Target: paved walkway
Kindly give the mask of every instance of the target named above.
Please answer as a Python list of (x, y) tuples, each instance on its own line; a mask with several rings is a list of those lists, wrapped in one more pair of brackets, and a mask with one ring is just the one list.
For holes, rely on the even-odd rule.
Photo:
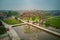
[(2, 21), (2, 22), (6, 28), (9, 28), (9, 31), (6, 32), (9, 34), (11, 40), (20, 40), (19, 36), (17, 34), (13, 28), (12, 27), (12, 26), (7, 24)]
[(10, 39), (7, 35), (6, 37), (0, 38), (0, 40), (10, 40)]

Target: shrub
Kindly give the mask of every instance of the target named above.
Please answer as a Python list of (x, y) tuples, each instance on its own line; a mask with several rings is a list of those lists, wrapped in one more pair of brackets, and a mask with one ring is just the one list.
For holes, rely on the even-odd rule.
[(0, 26), (0, 34), (2, 34), (6, 33), (6, 28), (2, 26)]

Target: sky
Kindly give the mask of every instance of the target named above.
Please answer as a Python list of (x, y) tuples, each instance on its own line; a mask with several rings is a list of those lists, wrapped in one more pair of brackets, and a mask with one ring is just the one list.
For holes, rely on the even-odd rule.
[(60, 10), (60, 0), (0, 0), (0, 10), (32, 10), (36, 9), (37, 10)]

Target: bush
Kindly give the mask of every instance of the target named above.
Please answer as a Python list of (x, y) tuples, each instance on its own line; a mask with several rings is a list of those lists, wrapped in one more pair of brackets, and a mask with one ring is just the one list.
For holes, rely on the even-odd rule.
[(50, 26), (49, 22), (47, 20), (45, 24), (46, 26)]
[(6, 31), (6, 29), (3, 25), (1, 21), (0, 22), (0, 34), (4, 34)]
[(4, 26), (0, 26), (0, 34), (2, 34), (6, 33), (6, 28)]

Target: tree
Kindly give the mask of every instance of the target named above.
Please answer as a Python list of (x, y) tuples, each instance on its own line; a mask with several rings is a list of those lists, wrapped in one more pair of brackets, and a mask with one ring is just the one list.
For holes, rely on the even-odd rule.
[(6, 29), (3, 25), (1, 21), (0, 22), (0, 34), (4, 34), (6, 31)]

